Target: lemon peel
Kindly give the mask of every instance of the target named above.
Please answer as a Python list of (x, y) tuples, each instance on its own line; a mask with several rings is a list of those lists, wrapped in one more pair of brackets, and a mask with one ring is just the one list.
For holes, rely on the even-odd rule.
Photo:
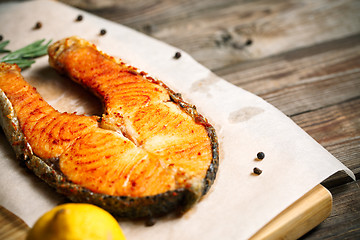
[(40, 217), (29, 232), (27, 236), (26, 240), (80, 240), (84, 239), (91, 240), (124, 240), (126, 239), (119, 224), (111, 214), (101, 208), (91, 204), (79, 203), (67, 203), (55, 207)]

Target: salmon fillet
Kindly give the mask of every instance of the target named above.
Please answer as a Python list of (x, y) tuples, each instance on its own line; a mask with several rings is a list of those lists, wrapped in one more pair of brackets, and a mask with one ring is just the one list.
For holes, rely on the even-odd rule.
[(14, 147), (25, 160), (30, 169), (59, 191), (73, 200), (89, 202), (105, 207), (110, 211), (126, 217), (138, 217), (162, 215), (178, 209), (182, 211), (189, 208), (207, 192), (215, 178), (218, 162), (218, 147), (215, 131), (205, 118), (200, 115), (192, 105), (186, 103), (163, 83), (132, 67), (101, 52), (93, 45), (82, 39), (72, 37), (55, 42), (48, 50), (50, 65), (91, 91), (99, 97), (104, 107), (104, 113), (101, 117), (78, 115), (70, 113), (60, 113), (42, 99), (38, 92), (24, 80), (17, 65), (0, 64), (0, 87), (13, 111), (14, 119), (19, 129), (11, 131), (5, 117), (2, 125), (9, 140), (15, 146), (19, 145), (12, 136), (20, 135), (21, 149)]

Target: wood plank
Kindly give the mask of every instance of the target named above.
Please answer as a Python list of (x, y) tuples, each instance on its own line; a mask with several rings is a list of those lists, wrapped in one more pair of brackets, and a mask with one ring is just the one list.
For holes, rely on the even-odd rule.
[(345, 140), (343, 139), (352, 140), (356, 140), (359, 138), (360, 128), (360, 111), (355, 111), (360, 109), (360, 96), (358, 98), (331, 106), (322, 108), (294, 116), (291, 117), (297, 124), (305, 130), (324, 146), (332, 146)]
[(320, 185), (318, 185), (289, 207), (265, 226), (252, 237), (251, 240), (264, 239), (270, 240), (273, 239), (296, 239), (316, 226), (330, 215), (332, 207), (332, 198), (330, 193), (327, 189)]
[(27, 232), (29, 228), (22, 220), (12, 213), (6, 209), (4, 207), (0, 206), (0, 239), (15, 240), (24, 240), (26, 237)]
[(216, 73), (232, 83), (258, 95), (277, 107), (287, 115), (292, 115), (316, 109), (348, 100), (360, 96), (360, 35), (355, 35), (350, 37), (325, 43), (256, 61), (229, 67), (218, 71)]
[[(331, 153), (339, 160), (347, 166), (355, 173), (356, 179), (360, 179), (359, 161), (360, 157), (360, 138), (358, 137), (355, 139), (349, 139), (351, 140), (344, 139), (344, 142), (338, 143), (334, 145), (330, 146), (326, 146), (326, 149)], [(343, 172), (339, 172), (323, 181), (322, 184), (329, 189), (345, 184), (353, 181), (348, 175)]]
[(330, 190), (333, 196), (333, 210), (331, 214), (328, 218), (312, 231), (305, 235), (301, 239), (311, 240), (324, 239), (360, 239), (360, 194), (360, 180), (357, 180)]
[[(160, 3), (155, 0), (118, 1), (108, 0), (102, 5), (93, 5), (89, 12), (141, 31), (154, 37), (178, 47), (189, 53), (201, 63), (213, 70), (236, 63), (253, 59), (257, 59), (338, 38), (355, 34), (360, 32), (360, 2), (355, 0), (345, 0), (341, 1), (325, 0), (312, 1), (308, 0), (299, 2), (295, 0), (286, 1), (276, 0), (239, 1), (229, 0), (219, 1), (215, 0), (199, 1), (164, 0)], [(66, 0), (61, 0), (73, 5), (77, 2)], [(84, 3), (88, 1), (82, 1), (81, 7), (86, 8)]]
[(314, 82), (306, 82), (291, 86), (271, 92), (270, 93), (262, 94), (260, 96), (289, 116), (292, 116), (304, 112), (315, 110), (326, 106), (330, 106), (339, 103), (348, 101), (359, 97), (360, 81), (360, 72), (346, 72), (342, 74), (327, 76), (323, 78), (319, 78)]
[[(286, 53), (273, 56), (257, 60), (242, 62), (215, 70), (214, 73), (224, 78), (234, 84), (250, 91), (256, 94), (262, 94), (295, 84), (300, 81), (309, 77), (314, 77), (329, 70), (331, 74), (337, 71), (350, 71), (357, 68), (359, 63), (356, 62), (359, 56), (360, 44), (360, 34), (337, 39), (307, 47), (290, 51)], [(299, 78), (296, 74), (300, 74)]]
[[(360, 110), (360, 97), (355, 99), (331, 106), (293, 116), (292, 119), (310, 135), (343, 163), (352, 170), (357, 177), (360, 177), (360, 151), (359, 153), (360, 145)], [(341, 175), (349, 181), (351, 180), (345, 175)], [(333, 178), (327, 181), (333, 181), (336, 179)]]

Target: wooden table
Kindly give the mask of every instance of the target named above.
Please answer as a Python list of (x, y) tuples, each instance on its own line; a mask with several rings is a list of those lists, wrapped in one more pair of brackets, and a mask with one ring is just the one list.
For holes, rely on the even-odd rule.
[[(67, 3), (102, 17), (130, 27), (186, 51), (202, 64), (224, 79), (265, 99), (286, 114), (338, 159), (353, 171), (358, 179), (360, 175), (360, 16), (360, 0), (310, 0), (306, 1), (296, 0), (256, 0), (252, 1), (240, 0), (167, 0), (159, 1), (153, 0), (93, 1), (89, 4), (81, 0), (62, 0)], [(360, 239), (360, 193), (359, 180), (354, 182), (345, 173), (338, 173), (321, 183), (333, 194), (333, 210), (330, 216), (317, 227), (305, 235), (301, 239)]]

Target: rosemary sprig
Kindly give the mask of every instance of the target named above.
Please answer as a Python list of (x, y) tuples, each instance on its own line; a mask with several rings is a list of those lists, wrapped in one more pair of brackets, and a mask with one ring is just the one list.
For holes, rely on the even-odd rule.
[(4, 48), (9, 44), (7, 43), (11, 42), (8, 40), (6, 41), (0, 42), (0, 53), (4, 53), (9, 52), (11, 51)]
[[(15, 63), (22, 69), (29, 67), (35, 62), (34, 58), (42, 56), (47, 54), (47, 48), (48, 46), (51, 42), (51, 40), (44, 44), (43, 43), (46, 39), (42, 39), (34, 42), (24, 47), (9, 53), (0, 59), (0, 62)], [(4, 42), (0, 44), (0, 49), (10, 52), (7, 50), (3, 48), (10, 42), (8, 41), (4, 41)], [(3, 45), (4, 45), (2, 48), (1, 47)]]

